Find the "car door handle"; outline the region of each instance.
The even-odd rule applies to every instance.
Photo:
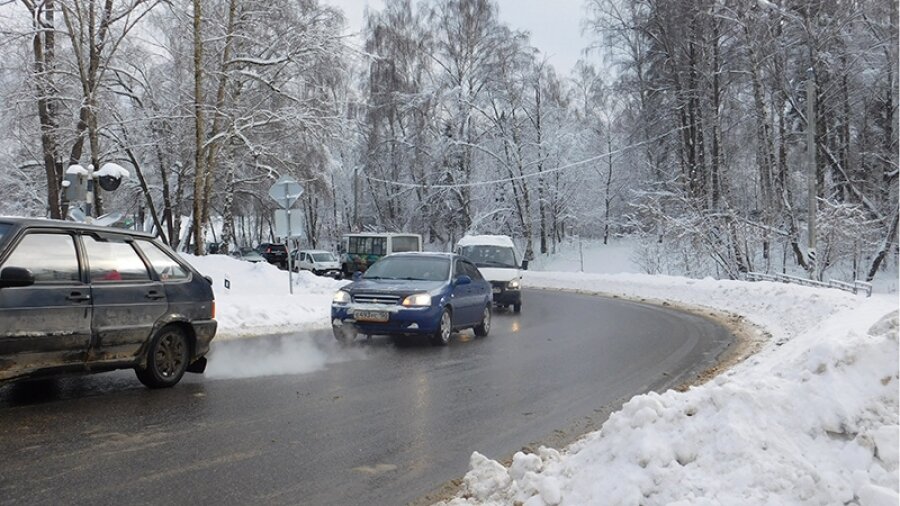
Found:
[[[90,300],[92,296],[85,294],[80,293],[82,292],[73,292],[66,296],[67,300],[78,302],[82,302]]]
[[[165,295],[159,292],[155,291],[150,291],[144,296],[149,299],[156,300],[161,299],[165,297]]]

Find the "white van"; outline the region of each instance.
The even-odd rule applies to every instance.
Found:
[[[293,263],[295,271],[306,270],[312,271],[315,275],[332,277],[339,279],[342,277],[341,266],[337,257],[329,251],[319,250],[302,250],[292,252],[293,258]]]
[[[503,235],[472,235],[463,237],[456,245],[455,252],[475,263],[481,273],[492,285],[494,303],[497,305],[511,307],[515,313],[520,313],[522,304],[521,289],[522,270],[527,270],[528,262],[522,258],[510,237]]]

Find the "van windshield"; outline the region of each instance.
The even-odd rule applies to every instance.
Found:
[[[10,225],[4,223],[0,223],[0,241],[1,243],[4,236],[8,231],[11,227]]]
[[[315,262],[333,262],[337,259],[330,253],[316,253],[311,255]]]
[[[461,247],[459,253],[480,267],[509,268],[517,268],[517,266],[513,249],[509,247],[490,245],[470,245]]]

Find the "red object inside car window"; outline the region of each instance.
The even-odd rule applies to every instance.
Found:
[[[122,280],[122,277],[118,270],[114,270],[105,274],[101,279],[104,280]]]

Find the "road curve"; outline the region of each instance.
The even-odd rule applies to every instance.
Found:
[[[174,390],[144,390],[129,371],[0,386],[0,496],[3,504],[174,504],[397,505],[416,500],[442,483],[466,473],[469,455],[476,450],[494,458],[506,458],[526,445],[561,444],[587,430],[597,428],[608,413],[634,394],[676,386],[714,363],[734,339],[726,329],[706,319],[674,310],[627,301],[568,293],[528,290],[521,315],[496,312],[490,337],[476,339],[469,331],[455,336],[450,345],[441,349],[417,342],[400,343],[378,337],[341,349],[327,332],[215,343],[208,376],[189,375]],[[274,376],[258,376],[263,371],[282,373]]]

